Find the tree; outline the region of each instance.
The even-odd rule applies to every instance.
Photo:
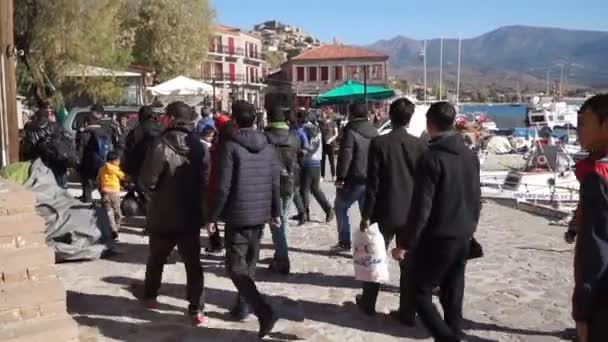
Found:
[[[281,65],[287,60],[286,58],[286,54],[282,52],[278,51],[267,51],[265,55],[266,62],[268,63],[270,69],[272,70],[280,68]]]
[[[100,101],[116,101],[120,95],[120,86],[113,77],[88,78],[84,77],[65,77],[66,72],[78,66],[85,65],[102,67],[114,70],[124,69],[131,61],[131,50],[129,44],[124,42],[122,32],[122,19],[125,14],[126,0],[56,0],[52,1],[42,0],[21,0],[15,2],[15,41],[18,49],[23,50],[23,57],[18,61],[24,65],[19,67],[19,89],[30,92],[25,94],[38,99],[45,99],[59,95],[55,90],[60,89],[66,97],[77,96],[85,93],[94,95]]]
[[[205,59],[207,47],[209,43],[210,26],[214,17],[207,0],[141,0],[139,4],[139,18],[128,25],[135,31],[135,42],[133,54],[137,63],[148,67],[155,71],[158,79],[166,79],[181,74],[191,74],[198,65]]]

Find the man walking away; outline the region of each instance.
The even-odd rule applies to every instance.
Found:
[[[174,102],[167,107],[167,112],[172,121],[169,128],[163,133],[158,141],[147,153],[139,179],[139,183],[147,198],[148,207],[146,221],[146,228],[149,234],[149,255],[146,268],[144,301],[147,307],[153,309],[158,305],[156,300],[161,283],[163,269],[168,257],[176,245],[186,269],[187,285],[188,314],[193,325],[198,326],[207,322],[203,314],[204,302],[202,298],[204,283],[203,273],[200,261],[200,230],[204,222],[204,211],[206,200],[206,189],[208,181],[208,152],[194,132],[194,125],[197,115],[190,106],[182,102]]]
[[[608,157],[606,153],[608,149],[608,94],[593,96],[584,103],[579,113],[578,126],[579,140],[583,148],[591,153],[595,160],[586,162],[581,169],[577,168],[577,176],[581,182],[579,208],[578,232],[576,240],[574,269],[575,277],[575,286],[573,300],[573,315],[577,325],[577,342],[593,342],[608,341],[608,182]]]
[[[303,127],[308,139],[309,143],[307,147],[303,149],[304,155],[303,166],[301,176],[301,194],[307,218],[310,220],[310,197],[311,193],[319,204],[325,213],[325,222],[328,223],[332,221],[334,217],[334,210],[320,187],[321,177],[321,162],[323,151],[322,141],[319,128],[313,123],[309,121]]]
[[[297,210],[297,215],[296,215],[290,219],[298,221],[298,225],[301,226],[310,220],[305,210],[301,194],[302,172],[303,165],[302,165],[304,154],[304,149],[308,147],[309,142],[303,126],[307,114],[303,110],[296,113],[290,111],[286,113],[291,131],[299,138],[300,144],[300,149],[298,153],[298,171],[295,182],[295,189],[293,199],[294,204]]]
[[[139,111],[138,116],[138,125],[127,134],[125,145],[125,149],[123,157],[123,169],[127,175],[129,175],[131,181],[135,183],[136,190],[141,194],[141,190],[138,186],[138,179],[142,169],[142,165],[148,151],[162,132],[162,127],[155,118],[153,108],[149,106],[142,106]]]
[[[326,177],[326,163],[329,162],[332,182],[334,181],[336,170],[334,151],[334,144],[338,136],[338,127],[335,121],[333,120],[332,113],[328,112],[323,112],[321,115],[321,119],[319,122],[319,126],[321,130],[322,135],[323,147],[323,153],[321,163],[321,177],[324,178]]]
[[[270,123],[265,132],[269,142],[273,145],[281,166],[280,184],[281,200],[281,222],[280,226],[272,230],[272,235],[275,251],[274,257],[270,267],[272,271],[286,275],[290,273],[290,263],[288,253],[287,233],[289,222],[288,214],[291,202],[294,194],[296,177],[299,177],[298,157],[298,153],[300,149],[300,142],[298,137],[290,131],[283,110],[279,107],[269,109],[269,119]]]
[[[416,309],[422,321],[436,341],[449,342],[461,340],[462,307],[465,283],[465,270],[470,248],[470,242],[476,229],[480,214],[480,187],[479,162],[477,156],[466,146],[462,137],[453,130],[456,113],[455,108],[447,102],[439,102],[432,105],[427,112],[427,129],[431,137],[428,151],[421,156],[414,174],[415,188],[407,224],[399,229],[397,247],[393,251],[393,258],[400,260],[411,257]],[[440,300],[444,314],[445,321],[432,302],[432,292],[435,287],[441,287]]]
[[[336,185],[337,189],[335,203],[338,231],[338,243],[334,248],[338,250],[351,250],[351,229],[348,215],[348,211],[354,202],[358,202],[360,210],[363,208],[365,193],[365,186],[367,178],[368,149],[372,138],[378,135],[377,131],[368,120],[367,115],[367,106],[362,103],[355,103],[350,106],[350,111],[351,119],[344,129],[341,137],[339,154],[338,156]]]
[[[99,170],[104,166],[107,161],[107,156],[114,148],[110,134],[101,126],[99,121],[101,117],[99,112],[93,111],[85,121],[86,127],[83,131],[79,131],[76,137],[76,142],[80,160],[79,172],[80,174],[83,194],[82,197],[82,202],[87,203],[92,203],[92,193]]]
[[[237,101],[232,106],[233,118],[240,130],[220,148],[217,170],[217,186],[213,200],[214,204],[206,228],[211,231],[213,225],[221,218],[226,224],[225,233],[226,265],[228,273],[238,291],[237,305],[231,310],[232,317],[240,321],[249,315],[250,305],[260,322],[259,336],[264,338],[272,329],[276,321],[275,313],[259,292],[254,281],[256,265],[259,256],[260,242],[264,225],[272,220],[273,229],[280,224],[281,205],[280,186],[280,167],[273,148],[264,134],[255,130],[253,127],[256,117],[254,106],[244,101]]]
[[[426,150],[426,144],[419,139],[409,134],[406,129],[415,110],[415,105],[405,98],[394,101],[391,105],[389,113],[393,129],[389,134],[373,138],[370,145],[368,163],[365,202],[361,215],[362,219],[360,227],[362,231],[368,229],[370,223],[378,223],[380,231],[384,237],[386,248],[390,245],[398,229],[406,224],[414,190],[414,176],[415,166],[419,158]],[[411,326],[415,324],[415,315],[410,278],[410,258],[400,263],[401,269],[399,310],[391,312],[391,316],[406,325]],[[364,313],[371,315],[375,314],[375,307],[380,285],[372,282],[363,284],[363,295],[357,297],[357,303]]]

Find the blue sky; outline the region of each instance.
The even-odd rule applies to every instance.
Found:
[[[210,0],[211,5],[217,12],[217,22],[232,26],[249,29],[255,24],[271,19],[275,19],[296,25],[323,41],[330,41],[334,36],[343,43],[364,44],[399,35],[420,39],[442,37],[473,37],[502,26],[518,24],[608,31],[608,0],[431,0]]]

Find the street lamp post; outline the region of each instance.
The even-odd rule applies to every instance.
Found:
[[[213,110],[215,113],[216,109],[216,81],[215,77],[213,77],[212,81],[213,93],[212,91]]]
[[[364,98],[366,106],[367,109],[368,103],[368,98],[367,85],[367,81],[368,65],[364,65],[363,67],[364,73]]]

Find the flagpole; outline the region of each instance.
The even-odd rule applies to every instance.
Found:
[[[442,87],[443,77],[442,73],[443,61],[443,38],[441,38],[440,43],[440,67],[439,94],[439,101],[443,100],[442,99]]]

